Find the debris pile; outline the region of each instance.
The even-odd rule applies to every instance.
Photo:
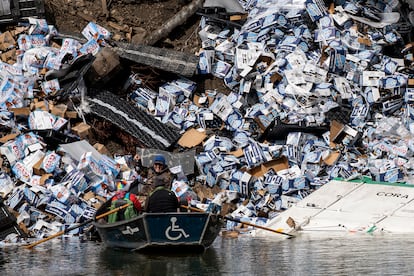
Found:
[[[320,0],[292,1],[226,1],[224,6],[206,6],[202,7],[199,36],[202,46],[196,57],[147,46],[112,42],[110,32],[96,23],[88,23],[82,33],[84,40],[64,36],[44,20],[31,18],[28,25],[0,34],[2,114],[0,123],[2,134],[0,151],[3,158],[0,187],[0,193],[8,207],[15,212],[17,223],[26,235],[41,238],[68,226],[91,219],[96,209],[116,192],[119,182],[130,184],[142,177],[132,155],[111,155],[102,143],[92,144],[91,126],[96,118],[113,124],[136,140],[137,152],[144,167],[150,167],[153,153],[164,153],[169,166],[178,176],[172,187],[178,196],[188,198],[193,207],[227,213],[244,220],[262,224],[334,178],[353,179],[363,176],[386,182],[413,182],[413,96],[414,79],[412,74],[413,48],[410,42],[412,25],[403,14],[403,4],[368,1],[363,5],[358,1],[334,1],[328,6]],[[127,93],[125,97],[110,88],[122,70],[124,59],[177,75],[155,88],[148,86],[142,75],[131,72],[120,90]],[[199,78],[218,78],[226,88],[203,89],[199,85]],[[83,232],[79,227],[74,234]],[[229,229],[235,225],[229,221]]]
[[[193,98],[192,102],[185,101],[177,107],[177,101],[169,100],[167,116],[160,112],[160,119],[179,126],[182,131],[194,132],[193,128],[202,132],[215,129],[214,133],[203,139],[203,150],[195,158],[201,179],[210,187],[218,186],[223,190],[235,192],[240,195],[239,205],[232,215],[255,220],[259,217],[271,218],[322,185],[337,177],[349,180],[365,176],[384,182],[412,182],[412,102],[410,98],[412,84],[412,46],[410,42],[412,27],[403,11],[407,7],[397,3],[367,3],[363,5],[357,1],[335,1],[328,8],[321,0],[280,2],[275,1],[239,2],[248,13],[240,29],[230,20],[218,20],[224,8],[205,9],[204,14],[211,13],[201,19],[199,35],[203,46],[199,53],[199,74],[210,74],[223,80],[230,92],[215,90],[204,91]],[[208,205],[196,204],[205,209]],[[172,92],[170,98],[178,93]]]

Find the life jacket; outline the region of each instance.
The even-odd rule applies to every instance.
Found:
[[[128,203],[128,207],[125,208],[117,212],[108,215],[108,223],[113,223],[117,221],[126,220],[128,220],[138,215],[138,213],[134,206],[133,202],[130,199],[130,193],[126,193],[124,197],[124,198],[112,200],[111,205],[109,209],[113,210]]]

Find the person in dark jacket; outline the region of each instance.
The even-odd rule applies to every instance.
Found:
[[[164,156],[160,154],[155,155],[152,161],[152,166],[146,170],[142,167],[141,158],[137,153],[134,157],[137,166],[136,170],[141,171],[142,175],[139,176],[139,179],[135,180],[131,186],[131,190],[138,194],[147,195],[153,190],[155,189],[154,178],[159,178],[167,189],[171,189],[172,181],[173,183],[174,175],[170,171],[167,164]]]
[[[173,212],[177,212],[177,210],[180,206],[178,199],[174,192],[164,186],[164,182],[161,178],[155,177],[154,180],[155,189],[152,191],[146,201],[145,207],[145,211],[152,213]]]
[[[165,157],[162,155],[156,155],[153,160],[153,166],[148,170],[147,183],[151,188],[151,190],[154,190],[156,186],[155,181],[156,177],[159,181],[162,181],[162,186],[163,184],[165,188],[170,189],[172,184],[173,179],[173,175],[169,170],[168,166],[167,166]]]

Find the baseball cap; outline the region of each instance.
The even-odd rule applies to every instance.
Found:
[[[162,155],[156,155],[154,158],[154,164],[160,164],[165,165],[166,163],[165,157]]]

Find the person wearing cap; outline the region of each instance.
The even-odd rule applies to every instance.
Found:
[[[177,212],[180,205],[179,201],[175,193],[168,188],[165,187],[163,179],[158,177],[154,177],[154,182],[155,188],[149,195],[146,201],[144,210],[147,212],[154,213],[173,212]]]
[[[147,183],[151,188],[153,191],[156,187],[155,182],[155,178],[167,189],[171,189],[172,182],[173,180],[173,176],[168,167],[166,163],[166,158],[162,155],[156,155],[153,160],[153,166],[148,170]]]
[[[152,165],[149,169],[142,166],[141,157],[137,154],[134,156],[134,160],[137,166],[136,171],[140,171],[141,173],[137,179],[131,184],[131,189],[134,193],[144,195],[148,195],[151,191],[155,189],[154,180],[155,176],[156,177],[160,178],[166,188],[170,189],[173,181],[174,175],[170,171],[167,165],[166,160],[164,156],[160,154],[155,155],[152,160]]]

